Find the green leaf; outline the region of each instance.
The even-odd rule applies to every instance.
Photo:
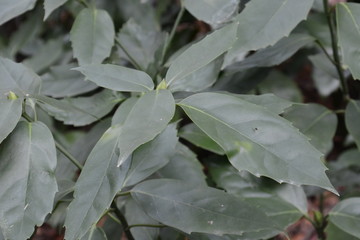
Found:
[[[127,220],[129,225],[138,224],[146,224],[159,225],[159,223],[153,219],[148,216],[135,201],[131,198],[130,198],[126,200],[125,209],[125,216]],[[136,227],[131,229],[131,232],[135,240],[136,239],[147,240],[151,240],[158,239],[159,232],[159,228],[143,227]]]
[[[129,68],[116,65],[108,64],[103,64],[99,65],[89,65],[80,67],[74,69],[81,72],[89,80],[95,83],[99,86],[117,91],[134,92],[146,92],[151,91],[154,87],[151,77],[144,72]]]
[[[69,0],[44,0],[44,6],[45,14],[44,19],[45,21],[48,17],[53,11],[61,6]]]
[[[36,1],[37,0],[19,0],[15,1],[11,0],[0,0],[0,7],[1,5],[0,12],[0,25],[1,25],[9,20],[18,16],[25,12],[34,8]]]
[[[155,61],[155,53],[164,42],[166,35],[163,33],[146,28],[140,25],[139,25],[132,18],[124,24],[117,37],[118,43],[122,45],[119,49],[120,56],[131,62],[131,58],[130,60],[127,55],[128,53],[134,61],[139,65],[140,69],[144,70],[148,69],[149,65]],[[127,54],[121,49],[123,48],[126,50]]]
[[[128,172],[123,186],[130,186],[135,184],[145,179],[167,164],[170,160],[173,155],[174,155],[176,143],[178,142],[176,126],[175,124],[171,124],[160,134],[156,138],[149,142],[143,145],[136,149],[132,156],[132,160],[131,167]]]
[[[337,118],[335,113],[323,106],[318,104],[310,104],[302,105],[294,105],[286,111],[282,116],[293,123],[294,127],[298,128],[301,132],[309,138],[311,144],[324,154],[327,154],[332,148],[332,140],[335,134],[337,127]]]
[[[38,49],[36,54],[30,58],[27,59],[23,61],[23,64],[31,69],[35,72],[39,73],[44,71],[45,70],[57,61],[62,56],[63,52],[63,40],[61,39],[54,39],[50,40]],[[48,53],[51,52],[51,54]]]
[[[166,90],[157,90],[146,93],[140,97],[124,120],[122,126],[121,137],[118,145],[120,152],[118,165],[121,165],[130,155],[133,151],[141,145],[153,139],[164,130],[173,116],[175,111],[175,104],[174,99],[170,91]]]
[[[225,154],[221,147],[214,141],[208,136],[199,128],[194,124],[192,123],[181,128],[179,132],[179,136],[184,139],[185,139],[193,144],[198,147],[200,147],[207,150],[215,153],[221,155]]]
[[[73,240],[81,238],[90,230],[91,226],[95,224],[99,221],[103,214],[110,206],[117,192],[121,190],[127,172],[131,164],[130,158],[126,161],[120,167],[116,167],[119,156],[118,144],[121,138],[122,126],[118,125],[107,130],[92,150],[76,183],[74,194],[74,199],[69,206],[65,222],[66,231],[65,232],[65,239]]]
[[[340,3],[336,5],[337,26],[339,43],[342,53],[343,61],[349,68],[352,74],[355,79],[360,79],[360,68],[358,64],[360,60],[360,51],[358,45],[360,38],[360,4],[356,3]]]
[[[274,44],[282,38],[289,35],[289,34],[296,26],[300,22],[305,19],[313,4],[314,0],[304,0],[300,1],[296,0],[276,0],[263,2],[263,0],[253,0],[248,3],[243,11],[236,17],[235,21],[239,22],[238,33],[238,38],[226,56],[224,66],[227,66],[235,60],[237,56],[248,51],[260,49]]]
[[[223,57],[220,57],[199,69],[195,71],[191,74],[184,78],[180,81],[176,81],[168,87],[172,92],[183,91],[196,92],[201,91],[210,87],[215,83],[218,78],[221,68],[223,61]]]
[[[339,76],[336,69],[332,63],[326,56],[326,55],[322,53],[315,55],[309,56],[309,58],[312,63],[314,67],[313,72],[313,78],[316,85],[317,89],[321,95],[326,96],[328,96],[333,92],[339,88],[340,83]]]
[[[121,95],[108,90],[104,90],[89,97],[67,98],[59,100],[37,96],[36,97],[39,101],[39,106],[56,119],[63,122],[68,125],[79,126],[83,126],[88,125],[94,122],[99,120],[106,115],[113,109],[116,104],[125,97]]]
[[[40,77],[33,72],[33,71],[26,67],[22,64],[16,63],[8,59],[0,57],[0,95],[6,94],[10,91],[14,92],[17,95],[22,97],[28,94],[39,94],[40,90],[41,81]]]
[[[50,131],[43,123],[39,122],[29,123],[22,121],[17,125],[14,131],[0,146],[0,181],[2,184],[0,186],[0,218],[1,220],[0,227],[6,239],[28,239],[32,235],[35,225],[41,226],[47,214],[52,211],[54,198],[57,191],[57,185],[54,172],[56,165],[56,153],[54,141]]]
[[[198,19],[204,21],[209,24],[216,27],[223,23],[228,21],[236,14],[238,10],[239,0],[220,0],[216,1],[208,0],[199,0],[195,1],[191,0],[184,0],[183,3],[186,9],[194,16]]]
[[[16,126],[18,122],[20,119],[22,112],[22,104],[23,100],[18,98],[18,99],[13,100],[7,99],[1,99],[0,97],[0,113],[1,111],[0,120],[0,143],[11,133]]]
[[[70,33],[70,37],[72,44],[74,55],[74,57],[78,59],[79,65],[95,64],[99,64],[106,58],[110,55],[111,49],[114,43],[115,34],[113,21],[109,15],[106,11],[93,8],[94,9],[83,9],[77,16],[73,25]]]
[[[131,195],[149,216],[158,221],[164,224],[178,229],[187,233],[195,232],[212,233],[217,235],[230,234],[237,234],[241,235],[245,232],[257,231],[273,227],[270,219],[260,210],[252,206],[241,199],[232,196],[222,191],[204,186],[199,186],[195,184],[184,181],[164,179],[158,180],[150,180],[142,183],[134,187],[131,191]]]
[[[166,178],[182,180],[199,185],[205,186],[207,185],[206,180],[206,175],[204,174],[203,167],[194,152],[192,152],[189,148],[179,142],[176,146],[175,153],[168,164],[157,172],[156,175],[162,178]],[[181,169],[181,171],[178,170]]]
[[[305,184],[319,186],[335,193],[337,193],[326,176],[325,172],[326,168],[321,161],[322,154],[309,144],[305,136],[303,135],[287,121],[262,107],[250,103],[229,95],[217,93],[199,93],[191,96],[183,100],[179,104],[194,123],[223,148],[233,166],[240,170],[246,170],[257,176],[267,176],[279,182],[286,182],[297,185]]]
[[[49,72],[42,76],[43,81],[42,86],[42,94],[57,98],[67,97],[71,97],[91,91],[97,88],[97,85],[89,81],[84,81],[84,76],[80,72],[74,71],[70,71],[77,66],[74,64],[70,64],[68,65],[62,65],[51,67]]]
[[[282,114],[285,110],[286,109],[293,105],[293,103],[288,101],[273,94],[252,95],[243,95],[239,94],[235,95],[236,94],[232,95],[235,96],[243,100],[254,104],[259,105],[276,114]]]
[[[240,62],[230,65],[227,69],[228,71],[233,72],[243,71],[250,68],[257,67],[266,67],[275,66],[280,64],[289,58],[297,52],[301,48],[315,40],[314,38],[306,34],[293,34],[288,37],[283,38],[276,43],[275,45],[262,49],[251,55],[244,60]]]
[[[356,237],[345,232],[334,224],[330,222],[327,226],[325,230],[327,238],[327,240],[337,240],[341,239],[352,240],[359,240],[360,238]]]
[[[202,68],[217,58],[229,49],[235,41],[236,37],[238,22],[234,22],[222,28],[211,33],[204,38],[187,49],[179,56],[173,61],[166,75],[166,79],[167,83],[171,86],[174,82],[178,81],[182,81],[194,72]]]
[[[343,231],[355,237],[359,237],[360,235],[360,198],[350,198],[340,202],[330,211],[329,216],[329,221],[339,228]]]
[[[106,240],[108,239],[106,235],[106,234],[103,229],[94,225],[85,236],[80,239],[83,240]]]
[[[353,137],[355,141],[358,148],[359,150],[360,148],[360,129],[358,125],[360,117],[360,101],[352,100],[350,100],[346,108],[345,115],[345,121],[347,129],[352,137]]]

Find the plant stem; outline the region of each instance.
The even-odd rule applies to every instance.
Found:
[[[142,227],[157,228],[161,228],[166,227],[166,225],[160,224],[132,224],[134,225],[129,225],[128,227],[129,229],[137,227]]]
[[[162,66],[163,65],[165,58],[166,55],[173,39],[175,35],[177,28],[183,15],[185,11],[185,9],[183,5],[181,5],[181,8],[178,14],[172,29],[169,37],[165,43],[162,53],[161,60],[160,62]]]
[[[120,192],[116,194],[115,198],[123,196],[129,196],[131,194],[128,190],[128,192]]]
[[[117,38],[115,38],[115,40],[118,46],[119,46],[129,59],[131,63],[135,68],[139,70],[144,71],[144,69],[142,69],[142,68],[130,54]]]
[[[79,3],[88,8],[91,8],[90,4],[85,0],[78,0]]]
[[[334,57],[335,65],[336,68],[339,76],[343,91],[345,99],[347,99],[349,95],[348,87],[346,81],[343,71],[339,53],[337,37],[335,33],[335,27],[332,19],[331,14],[329,9],[328,0],[323,0],[324,11],[326,15],[327,21],[329,27],[331,38],[332,48]]]
[[[113,209],[115,214],[120,221],[122,225],[124,232],[128,240],[135,240],[131,232],[127,221],[125,217],[119,209],[118,209],[116,204],[114,200],[111,205],[111,206]]]
[[[326,50],[322,43],[318,40],[316,40],[316,42],[322,50],[326,56],[332,63],[332,64],[336,66],[337,64],[334,60],[329,54]]]

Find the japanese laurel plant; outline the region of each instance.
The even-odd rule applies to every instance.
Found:
[[[357,81],[360,77],[360,4],[348,2],[329,5],[327,1],[301,0],[186,0],[182,1],[160,0],[100,0],[96,1],[78,0],[0,0],[0,209],[0,240],[24,240],[36,235],[37,226],[46,224],[58,230],[66,240],[137,239],[243,240],[271,239],[279,235],[289,238],[286,229],[301,218],[311,221],[320,240],[360,239],[360,151],[360,89]],[[340,201],[328,212],[322,207],[326,196],[340,194]],[[308,211],[307,197],[318,199],[321,207]]]

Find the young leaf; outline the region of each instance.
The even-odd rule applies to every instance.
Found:
[[[44,0],[44,6],[45,14],[44,19],[45,21],[48,17],[53,11],[61,6],[69,0]]]
[[[16,63],[8,59],[0,57],[0,95],[6,94],[10,91],[14,92],[17,95],[22,97],[28,94],[39,94],[40,89],[41,81],[40,77],[33,72],[33,71],[26,67],[22,64]]]
[[[177,135],[176,124],[171,124],[160,134],[156,138],[149,142],[143,145],[136,149],[132,156],[132,162],[131,167],[128,172],[126,178],[124,182],[124,186],[130,186],[135,184],[143,180],[148,177],[155,172],[166,165],[174,154],[176,144],[178,140]]]
[[[308,104],[304,105],[294,105],[286,111],[283,115],[283,117],[293,123],[294,127],[298,128],[301,132],[309,138],[311,144],[324,154],[327,154],[331,150],[332,146],[332,140],[335,134],[337,126],[337,118],[335,113],[323,106],[318,104]]]
[[[229,49],[232,45],[236,39],[236,37],[238,22],[234,22],[220,29],[213,32],[200,41],[196,43],[187,49],[179,56],[173,61],[166,75],[166,79],[167,83],[171,86],[175,81],[181,81],[190,75],[194,72],[208,64],[217,58]]]
[[[118,144],[120,151],[118,165],[121,165],[123,161],[125,161],[133,151],[141,145],[151,140],[164,130],[174,115],[175,107],[174,99],[170,91],[166,90],[155,90],[157,91],[152,91],[145,94],[136,102],[124,121],[122,125],[121,137]]]
[[[0,143],[11,133],[16,126],[18,122],[20,119],[22,112],[22,99],[13,99],[15,100],[7,99],[1,99],[0,97],[0,113],[1,111],[0,120]]]
[[[346,108],[345,117],[345,121],[347,129],[352,136],[355,140],[358,149],[360,149],[360,129],[358,123],[359,123],[360,115],[360,101],[350,100]]]
[[[95,64],[99,64],[106,58],[110,55],[111,49],[114,43],[115,33],[113,21],[107,12],[103,10],[93,9],[83,9],[77,16],[73,25],[70,33],[70,37],[72,44],[74,55],[74,57],[78,59],[79,65]]]
[[[337,193],[326,176],[325,172],[326,168],[321,161],[322,154],[310,145],[306,137],[302,134],[287,121],[264,108],[229,95],[216,93],[201,93],[190,96],[179,103],[179,104],[193,121],[200,128],[224,149],[231,163],[239,170],[246,170],[257,176],[267,176],[279,182],[286,182],[297,185],[305,184],[319,186],[335,193]]]
[[[355,237],[359,237],[360,235],[360,198],[357,198],[353,197],[355,198],[350,198],[342,201],[337,204],[331,211],[329,214],[329,221],[339,228],[343,231]]]
[[[66,231],[65,234],[65,239],[72,240],[78,239],[82,237],[90,230],[91,226],[95,224],[99,221],[103,214],[110,206],[117,192],[121,190],[126,173],[130,166],[130,157],[120,168],[116,167],[119,156],[118,144],[121,136],[122,126],[118,125],[107,130],[95,146],[90,154],[78,179],[75,186],[74,199],[69,206],[65,222]]]
[[[146,181],[134,187],[131,191],[131,195],[149,216],[158,221],[164,224],[178,229],[187,233],[195,232],[212,233],[217,235],[230,234],[237,234],[241,235],[245,232],[258,231],[263,229],[272,228],[273,226],[270,220],[260,209],[256,208],[242,200],[224,192],[216,189],[198,185],[185,181],[164,179]]]
[[[132,92],[144,92],[151,91],[154,87],[151,77],[144,72],[133,69],[120,66],[116,65],[106,64],[101,64],[99,65],[92,65],[84,66],[74,69],[81,72],[89,80],[95,83],[99,86],[117,91]]]
[[[37,0],[19,0],[15,1],[11,0],[0,0],[0,6],[1,4],[0,13],[0,25],[1,25],[11,19],[14,18],[23,13],[34,8],[36,1]]]
[[[239,22],[238,33],[238,38],[226,56],[224,66],[227,66],[233,62],[239,54],[249,51],[266,47],[274,44],[279,40],[290,33],[298,23],[305,19],[313,4],[314,0],[304,0],[300,1],[296,0],[275,0],[271,1],[253,0],[247,4],[245,8],[235,19],[235,21]]]
[[[55,144],[51,133],[47,127],[41,122],[30,123],[21,121],[10,136],[0,146],[0,181],[2,184],[0,186],[0,216],[1,222],[0,226],[6,239],[28,239],[32,235],[35,225],[40,226],[43,222],[47,214],[52,210],[54,198],[57,191],[57,185],[54,172],[56,165],[56,155]]]
[[[204,21],[209,24],[216,27],[227,21],[231,19],[231,17],[235,15],[238,9],[239,1],[241,0],[220,0],[216,1],[208,0],[196,0],[198,1],[190,0],[184,0],[183,3],[186,9],[193,15],[200,20]]]
[[[360,80],[360,68],[358,64],[360,60],[360,51],[358,45],[360,38],[360,4],[356,3],[340,3],[336,5],[337,24],[339,44],[341,48],[344,63],[348,66],[354,78]]]

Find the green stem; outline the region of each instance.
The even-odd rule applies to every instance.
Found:
[[[116,194],[115,198],[123,196],[129,196],[131,194],[128,190],[128,192],[120,192]]]
[[[319,40],[316,40],[316,42],[322,50],[326,56],[332,63],[332,64],[336,66],[337,64],[334,60],[329,54],[323,45]]]
[[[335,32],[335,27],[332,19],[331,14],[329,9],[328,0],[323,0],[324,9],[325,15],[326,13],[327,22],[329,27],[331,38],[332,48],[334,57],[335,65],[336,68],[339,76],[343,91],[345,99],[348,99],[349,93],[348,88],[345,77],[343,71],[339,53],[338,45],[338,41]]]
[[[183,5],[181,5],[181,8],[178,14],[172,29],[170,33],[170,35],[165,44],[162,52],[161,61],[160,60],[161,65],[163,65],[165,58],[166,55],[173,39],[175,35],[177,29],[181,19],[185,11],[185,9]]]
[[[139,70],[144,71],[144,69],[142,69],[142,68],[130,54],[117,38],[115,38],[115,40],[117,44],[127,56],[129,59],[132,65]]]
[[[91,8],[90,4],[85,0],[79,0],[77,1],[85,7],[90,8]]]
[[[132,224],[134,225],[129,225],[128,227],[129,229],[137,227],[142,227],[157,228],[161,228],[166,227],[166,225],[160,224]]]
[[[117,207],[115,201],[113,201],[111,205],[111,206],[113,209],[115,214],[120,221],[122,225],[124,232],[128,240],[135,240],[129,228],[128,222],[127,221],[125,217],[122,213]]]
[[[113,215],[111,214],[113,213],[108,212],[107,215],[114,221],[120,225],[122,225],[119,219]]]

